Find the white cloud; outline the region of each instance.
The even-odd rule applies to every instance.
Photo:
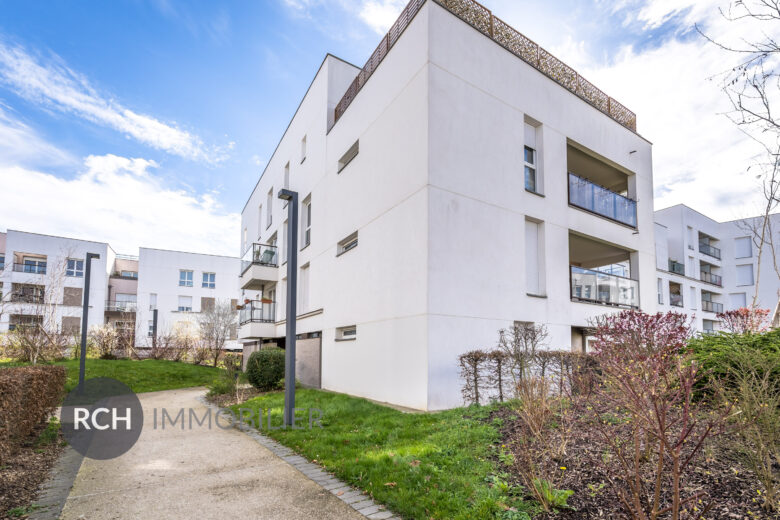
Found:
[[[361,3],[358,13],[361,20],[365,22],[372,30],[381,35],[385,34],[396,20],[407,3],[407,0],[369,0]]]
[[[151,160],[105,155],[86,157],[82,172],[73,179],[63,179],[47,173],[14,165],[0,165],[0,184],[3,188],[3,202],[0,206],[0,221],[7,228],[109,242],[117,252],[134,253],[139,246],[228,255],[235,255],[241,217],[236,213],[225,213],[212,194],[198,195],[166,187],[151,172],[158,166]]]
[[[0,161],[10,163],[29,165],[39,165],[56,166],[76,163],[76,159],[67,152],[56,147],[45,141],[28,125],[12,117],[6,112],[7,108],[0,103]]]
[[[137,113],[125,107],[120,103],[99,93],[84,76],[72,70],[57,56],[47,60],[31,56],[22,47],[10,44],[0,39],[0,81],[19,95],[29,100],[60,111],[73,114],[95,123],[112,128],[145,144],[188,159],[216,162],[225,159],[225,150],[207,148],[199,137],[179,128],[174,123],[166,123],[147,115]]]

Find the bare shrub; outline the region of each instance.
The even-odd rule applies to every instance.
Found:
[[[486,377],[483,372],[489,358],[487,353],[481,350],[475,350],[465,353],[458,357],[461,370],[460,375],[464,382],[462,389],[462,394],[465,402],[472,404],[479,404],[487,387]]]
[[[509,364],[509,371],[515,388],[524,377],[529,377],[536,359],[537,352],[545,346],[549,335],[546,325],[523,322],[517,322],[511,327],[499,331],[498,349],[506,354]]]
[[[116,330],[111,326],[107,324],[100,326],[93,326],[89,331],[88,339],[92,344],[98,356],[102,359],[111,359],[115,358],[115,352],[117,348],[118,340],[118,335]]]
[[[210,361],[216,367],[224,351],[225,345],[227,341],[234,332],[237,324],[237,313],[235,307],[229,299],[222,301],[217,301],[212,305],[201,312],[198,318],[200,337],[201,343],[200,347],[206,350]]]

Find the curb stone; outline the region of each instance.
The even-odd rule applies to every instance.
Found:
[[[68,445],[64,449],[58,460],[53,467],[47,480],[40,486],[38,496],[32,505],[41,507],[31,513],[26,517],[30,520],[55,520],[59,518],[71,490],[77,474],[81,466],[84,457]]]
[[[318,464],[310,462],[287,447],[264,435],[254,428],[242,424],[234,427],[246,434],[297,470],[306,477],[350,506],[366,518],[373,520],[401,520],[400,516],[395,516],[382,505],[375,502],[368,496],[360,490],[352,487],[330,474]],[[214,410],[219,410],[219,408],[206,400],[204,395],[197,399],[206,406]]]

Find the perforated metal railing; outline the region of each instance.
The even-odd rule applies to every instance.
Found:
[[[491,11],[474,0],[432,0],[460,18],[511,52],[622,125],[636,132],[636,114],[606,94],[580,75],[572,68],[494,15]],[[341,117],[393,46],[414,17],[427,0],[411,0],[351,84],[335,108],[335,122]]]

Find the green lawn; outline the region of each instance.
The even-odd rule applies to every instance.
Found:
[[[108,377],[121,381],[126,384],[136,393],[209,385],[221,371],[212,367],[199,366],[186,363],[160,360],[116,360],[86,359],[86,378]],[[67,360],[53,363],[67,367],[66,391],[70,391],[78,384],[79,366],[79,360]],[[6,362],[0,362],[0,368],[10,366],[17,366],[24,363]]]
[[[263,415],[263,432],[324,467],[346,482],[371,494],[374,498],[405,518],[488,519],[498,518],[518,520],[530,518],[524,513],[534,511],[534,505],[509,496],[510,489],[503,481],[499,464],[493,461],[500,450],[497,424],[488,423],[490,407],[457,409],[444,412],[427,414],[407,414],[357,398],[315,390],[297,390],[296,408],[318,408],[323,411],[322,428],[295,430],[267,430],[267,415]],[[235,408],[253,408],[256,418],[258,409],[271,409],[272,424],[278,426],[282,420],[283,392],[261,395]],[[308,418],[307,413],[299,412],[298,416]],[[511,505],[517,510],[507,510]]]

